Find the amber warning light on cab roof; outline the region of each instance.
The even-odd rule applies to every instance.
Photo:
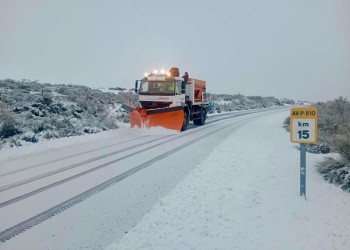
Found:
[[[166,76],[170,77],[171,76],[170,72],[167,72],[163,69],[159,70],[154,70],[151,72],[146,72],[144,75],[144,77],[155,76]]]

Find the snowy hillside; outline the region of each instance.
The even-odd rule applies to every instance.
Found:
[[[105,130],[117,128],[117,121],[128,122],[128,114],[120,108],[121,103],[127,102],[127,99],[133,97],[128,93],[122,93],[116,94],[93,89],[84,86],[68,85],[61,85],[41,84],[35,81],[26,81],[2,80],[0,83],[0,113],[1,117],[0,130],[0,148],[6,146],[10,147],[23,145],[29,143],[34,143],[43,140],[94,133]]]
[[[103,88],[100,87],[95,89],[84,86],[70,85],[54,85],[47,83],[42,84],[35,81],[24,80],[20,81],[8,79],[0,81],[0,148],[20,146],[31,143],[36,143],[40,141],[73,136],[96,133],[102,131],[118,128],[118,123],[129,123],[129,117],[125,110],[120,108],[122,103],[135,102],[138,98],[132,91],[117,87]],[[240,110],[258,109],[275,106],[282,106],[286,104],[293,104],[294,101],[287,99],[278,99],[274,97],[270,97],[235,95],[219,95],[211,94],[212,103],[210,113]]]
[[[241,94],[234,95],[224,94],[215,95],[217,94],[210,94],[210,98],[215,104],[215,110],[219,112],[224,111],[247,110],[251,109],[255,109],[266,108],[276,106],[291,105],[295,104],[295,101],[290,99],[284,98],[279,99],[274,97],[250,96],[245,96]]]

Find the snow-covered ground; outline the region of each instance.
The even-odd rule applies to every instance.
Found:
[[[0,168],[2,162],[37,154],[39,154],[67,147],[74,146],[78,147],[82,144],[99,140],[104,140],[111,137],[117,137],[121,140],[128,135],[129,130],[126,128],[130,126],[122,123],[118,123],[121,128],[112,130],[102,132],[95,134],[86,134],[79,136],[66,137],[50,140],[44,140],[37,143],[28,143],[20,147],[10,148],[5,148],[1,149],[0,154]]]
[[[13,149],[16,153],[9,159],[4,156],[0,166],[0,242],[0,249],[74,249],[78,248],[101,249],[114,242],[116,238],[120,238],[147,213],[160,198],[166,195],[222,141],[239,126],[266,113],[245,114],[231,119],[218,117],[215,123],[211,118],[205,126],[194,126],[186,132],[167,135],[150,135],[140,135],[128,129],[102,132],[98,134],[79,138],[69,138],[65,141],[35,144],[35,150],[29,150],[30,146]],[[88,190],[115,178],[118,182],[96,193]],[[93,195],[85,200],[75,203],[82,192]],[[142,171],[132,172],[137,168],[142,168]],[[12,150],[0,152],[6,155]],[[66,206],[66,200],[70,205]]]
[[[68,208],[63,208],[49,218],[0,244],[0,249],[108,249],[350,249],[350,204],[349,195],[336,186],[326,183],[315,170],[315,163],[325,156],[307,154],[307,200],[299,196],[299,151],[289,141],[289,135],[283,128],[282,123],[289,114],[288,109],[243,115],[243,110],[239,116],[214,122],[211,117],[205,126],[196,127],[180,134],[167,134],[156,129],[147,135],[140,131],[123,128],[80,137],[71,137],[0,151],[0,174],[20,168],[42,164],[30,170],[0,177],[0,186],[78,163],[89,161],[72,169],[7,190],[0,191],[0,201],[23,194],[31,190],[60,180],[64,177],[79,173],[83,170],[107,163],[106,167],[76,178],[12,204],[0,207],[0,232],[58,204],[129,169],[151,162],[148,166],[83,201]],[[147,150],[114,163],[110,162],[143,148]],[[170,142],[153,147],[157,143],[165,140]],[[130,149],[119,153],[115,152],[125,148]],[[157,140],[141,146],[143,142]],[[154,157],[163,157],[153,162]],[[160,131],[160,135],[153,134]]]
[[[282,127],[283,120],[288,116],[288,112],[281,112],[260,117],[237,129],[182,181],[176,187],[170,194],[160,199],[152,209],[139,223],[120,239],[116,239],[116,243],[109,246],[107,250],[118,249],[307,249],[350,249],[350,195],[333,185],[326,183],[315,170],[315,163],[325,156],[307,154],[307,200],[299,196],[299,151],[289,141],[289,135]]]

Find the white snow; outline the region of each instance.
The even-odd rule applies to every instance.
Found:
[[[115,130],[103,131],[96,134],[85,134],[80,136],[76,136],[61,138],[50,140],[42,140],[38,143],[28,143],[20,147],[10,148],[5,148],[1,149],[0,154],[0,166],[2,162],[20,158],[24,158],[25,156],[29,156],[34,154],[38,154],[51,151],[70,146],[78,145],[98,140],[102,141],[103,140],[112,136],[116,137],[120,136],[121,138],[131,134],[132,130],[128,129],[129,125],[126,125],[120,122],[118,125],[120,128]]]
[[[289,135],[282,127],[283,120],[288,116],[288,111],[264,116],[237,129],[182,181],[176,187],[170,194],[160,199],[149,213],[121,239],[116,239],[116,243],[109,246],[107,250],[120,249],[309,249],[350,249],[350,196],[339,188],[324,181],[316,171],[314,164],[325,156],[307,154],[307,200],[299,196],[299,151],[289,141]]]
[[[123,91],[114,89],[111,89],[103,87],[93,87],[93,89],[96,89],[106,93],[113,93],[117,95],[120,93],[124,92]],[[127,90],[124,91],[127,92]]]
[[[289,133],[283,129],[282,123],[289,114],[289,110],[248,115],[253,119],[243,116],[236,117],[235,121],[249,121],[242,126],[238,125],[220,130],[231,122],[227,120],[204,126],[221,132],[214,135],[215,141],[209,137],[186,148],[160,161],[117,184],[103,191],[0,245],[0,249],[73,249],[86,248],[99,249],[111,243],[111,238],[115,236],[114,243],[109,246],[108,250],[121,249],[350,249],[350,196],[339,188],[324,181],[315,169],[315,163],[325,156],[319,155],[307,154],[307,200],[299,196],[299,152],[294,144],[289,143]],[[0,168],[2,172],[29,165],[33,165],[68,155],[82,153],[77,156],[36,168],[32,172],[37,175],[40,169],[60,167],[98,156],[124,147],[135,145],[145,140],[152,140],[158,136],[139,136],[134,129],[121,128],[90,135],[66,138],[0,151]],[[6,228],[5,219],[13,215],[19,222],[28,218],[19,211],[29,212],[30,216],[58,202],[83,191],[84,185],[91,185],[111,177],[111,172],[106,169],[83,179],[76,180],[76,184],[70,183],[49,192],[17,204],[17,210],[9,211],[2,209],[1,225]],[[142,163],[181,144],[188,139],[202,136],[192,134],[168,145],[145,152],[137,157],[124,160],[112,170],[115,174]],[[40,180],[36,182],[13,190],[13,192],[38,185],[47,180]],[[193,165],[194,170],[178,184],[179,173],[186,175]],[[198,165],[204,151],[210,152],[216,146],[215,150]],[[170,131],[154,128],[151,132],[158,134]],[[162,182],[169,182],[172,178],[175,182],[166,189]],[[130,142],[110,147],[105,147],[124,140]],[[153,208],[141,219],[142,215],[156,202]],[[216,141],[220,142],[225,135],[227,139],[219,145]],[[23,173],[30,178],[30,171]],[[89,152],[97,147],[99,151]],[[138,141],[128,141],[136,137]],[[5,199],[4,192],[0,196]],[[138,223],[130,229],[134,222]],[[121,238],[125,231],[129,231]],[[169,192],[178,183],[177,187]]]
[[[135,128],[130,129],[130,132],[137,134],[144,135],[159,135],[174,134],[178,134],[181,132],[177,130],[167,129],[163,127],[159,126],[157,126],[149,128],[143,127],[141,128],[137,126],[133,127]]]

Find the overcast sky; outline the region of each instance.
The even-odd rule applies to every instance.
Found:
[[[79,0],[0,0],[0,79],[11,78],[19,80],[24,78],[43,82],[110,87],[116,86],[132,88],[136,79],[140,79],[146,71],[177,66],[181,72],[188,71],[191,77],[207,80],[207,90],[216,93],[273,96],[315,101],[330,100],[340,96],[347,96],[350,100],[350,0],[231,0],[223,1],[195,0],[161,1],[101,0],[97,1]]]

